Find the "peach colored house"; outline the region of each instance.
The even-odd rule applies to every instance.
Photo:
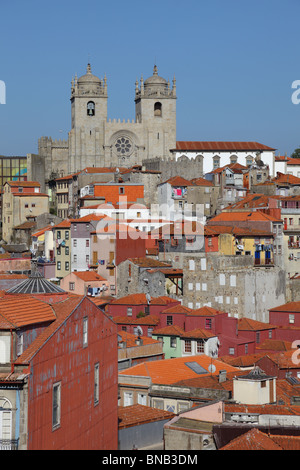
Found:
[[[60,283],[60,287],[66,291],[71,292],[75,294],[82,295],[86,295],[94,297],[99,297],[103,295],[110,295],[110,289],[109,282],[103,277],[94,271],[73,271],[62,279],[61,279]]]

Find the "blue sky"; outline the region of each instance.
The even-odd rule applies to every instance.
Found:
[[[119,1],[85,0],[51,0],[14,0],[0,4],[1,27],[0,32],[0,79],[6,83],[6,104],[0,104],[0,155],[24,155],[37,152],[38,137],[66,138],[70,129],[70,82],[75,73],[79,76],[85,74],[87,62],[91,62],[92,72],[102,78],[106,72],[108,83],[108,118],[134,119],[134,97],[135,79],[152,75],[154,61],[158,65],[158,74],[171,81],[175,73],[177,84],[177,140],[219,140],[256,141],[278,149],[277,153],[289,155],[300,143],[300,106],[292,103],[292,82],[300,79],[299,0],[184,0]]]

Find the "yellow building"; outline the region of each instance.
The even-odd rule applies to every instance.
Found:
[[[249,255],[253,256],[256,265],[265,265],[274,263],[273,249],[274,243],[274,237],[273,233],[262,230],[256,229],[243,228],[234,226],[216,226],[210,225],[209,228],[219,235],[218,238],[218,252],[223,255],[238,255],[242,256]]]
[[[71,222],[67,219],[61,222],[53,227],[54,237],[54,245],[55,261],[56,265],[55,270],[55,277],[60,279],[63,278],[71,272]]]

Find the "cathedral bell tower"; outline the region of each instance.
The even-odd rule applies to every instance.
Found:
[[[103,80],[92,74],[90,64],[88,64],[86,74],[77,79],[77,75],[72,81],[71,86],[71,130],[69,133],[69,173],[78,171],[90,166],[101,166],[104,157],[103,153],[104,135],[105,124],[107,119],[107,81],[105,76]]]
[[[170,149],[176,148],[176,81],[174,76],[173,83],[173,88],[170,87],[170,82],[159,76],[156,64],[153,70],[153,75],[144,81],[142,77],[139,85],[136,81],[135,88],[135,115],[136,123],[141,123],[144,130],[144,136],[146,144],[146,150],[147,158],[166,157],[170,156]]]

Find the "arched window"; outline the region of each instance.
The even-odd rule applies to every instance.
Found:
[[[90,116],[94,116],[95,114],[95,103],[93,101],[89,101],[87,104],[87,115]]]
[[[216,155],[213,158],[213,169],[219,168],[220,164],[220,156]]]
[[[12,406],[9,400],[4,397],[0,397],[0,449],[10,449],[12,436]]]
[[[154,116],[156,116],[161,117],[162,115],[162,104],[160,102],[156,102],[154,105]]]
[[[253,157],[250,155],[249,154],[246,158],[246,165],[249,166],[253,163]]]

